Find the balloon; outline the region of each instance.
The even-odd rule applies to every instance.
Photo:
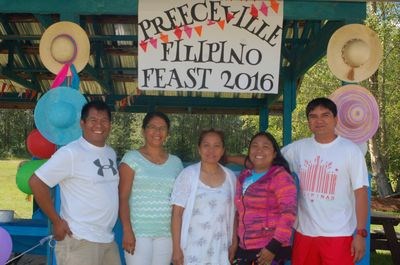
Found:
[[[54,144],[50,142],[45,138],[43,136],[37,129],[33,129],[29,134],[26,141],[27,148],[30,154],[35,157],[42,159],[46,159],[51,157],[51,156],[56,150],[57,146]]]
[[[9,258],[11,254],[12,248],[12,240],[10,235],[4,228],[0,227],[0,264],[5,264]]]
[[[23,192],[29,195],[33,193],[32,192],[28,182],[31,176],[34,172],[37,169],[47,161],[48,160],[33,160],[23,163],[23,164],[18,170],[16,176],[16,183],[18,188]]]

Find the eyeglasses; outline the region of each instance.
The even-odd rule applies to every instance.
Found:
[[[168,127],[166,126],[160,126],[160,127],[153,125],[147,125],[146,128],[147,129],[154,132],[155,131],[163,132],[167,132],[168,131]]]

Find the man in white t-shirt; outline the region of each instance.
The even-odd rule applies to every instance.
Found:
[[[349,140],[335,134],[335,127],[337,123],[337,109],[335,103],[327,98],[318,98],[309,102],[306,109],[306,113],[309,127],[314,136],[293,142],[282,149],[282,153],[288,161],[292,171],[296,173],[300,182],[300,186],[298,206],[298,217],[293,247],[292,265],[350,265],[360,260],[366,252],[365,238],[367,234],[366,228],[368,213],[368,173],[364,157],[358,146]]]
[[[75,265],[79,264],[94,265],[121,265],[118,248],[114,240],[114,234],[112,230],[116,222],[118,214],[118,189],[119,175],[117,170],[116,153],[112,148],[105,144],[111,128],[111,113],[107,104],[101,101],[92,101],[83,106],[80,123],[83,136],[61,148],[41,167],[31,177],[29,183],[33,192],[35,200],[53,224],[53,236],[57,242],[55,251],[58,265]],[[58,184],[60,188],[61,206],[60,214],[56,213],[51,197],[49,189]]]

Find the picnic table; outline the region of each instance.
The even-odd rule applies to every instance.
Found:
[[[394,264],[400,264],[400,242],[399,237],[396,233],[394,227],[400,223],[400,215],[398,215],[381,212],[372,211],[371,216],[371,224],[380,225],[383,227],[383,230],[375,230],[371,232],[371,251],[374,251],[378,249],[383,250],[388,250],[391,252],[391,256]]]

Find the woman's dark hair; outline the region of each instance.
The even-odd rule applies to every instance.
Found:
[[[306,115],[307,119],[310,112],[312,111],[317,107],[323,107],[331,111],[334,117],[338,116],[337,115],[337,107],[336,105],[331,99],[323,97],[319,97],[321,98],[316,98],[310,101],[307,106],[306,109]]]
[[[109,119],[111,122],[111,111],[109,106],[104,102],[100,100],[95,100],[87,103],[82,107],[81,114],[81,120],[85,121],[87,118],[89,114],[90,109],[95,109],[98,111],[106,111]]]
[[[167,115],[162,112],[156,111],[152,112],[148,112],[145,116],[142,122],[142,129],[145,129],[150,121],[155,117],[158,117],[164,120],[167,125],[168,131],[170,128],[170,121]]]
[[[260,137],[258,136],[263,136],[270,140],[276,153],[276,155],[272,162],[272,165],[282,166],[290,175],[291,173],[290,168],[288,163],[286,159],[283,156],[281,152],[278,144],[274,137],[268,132],[259,132],[252,137],[249,144],[248,152],[250,152],[250,149],[251,145],[255,138]],[[246,160],[248,160],[249,155],[247,155]]]
[[[217,134],[220,138],[224,148],[225,146],[224,134],[223,131],[214,129],[215,128],[211,128],[211,129],[204,130],[200,133],[198,141],[198,146],[200,146],[204,139],[206,135],[212,133]]]
[[[220,139],[222,143],[223,148],[225,148],[225,144],[224,135],[223,131],[214,129],[215,128],[211,128],[211,129],[204,130],[200,133],[198,141],[198,146],[199,148],[204,139],[206,135],[213,133],[217,135]],[[226,164],[226,152],[224,149],[224,152],[222,156],[219,161],[219,163],[224,164]]]

